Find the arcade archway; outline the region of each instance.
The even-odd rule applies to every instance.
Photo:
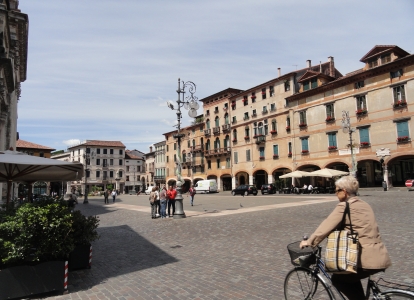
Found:
[[[257,189],[261,189],[261,186],[268,183],[268,174],[266,171],[262,170],[257,170],[253,175],[253,183],[256,187]]]

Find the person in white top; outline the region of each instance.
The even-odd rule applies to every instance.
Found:
[[[310,184],[309,183],[308,189],[308,193],[311,194],[313,190],[313,186]]]

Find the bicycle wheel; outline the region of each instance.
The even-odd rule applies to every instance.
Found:
[[[383,298],[380,299],[391,300],[395,300],[410,299],[414,299],[413,293],[402,291],[392,291],[388,292],[382,292],[381,295]]]
[[[334,299],[330,291],[326,286],[319,278],[312,275],[311,270],[306,268],[300,267],[296,267],[288,273],[285,279],[284,286],[284,294],[286,300],[302,300],[306,299],[321,300],[332,300]]]

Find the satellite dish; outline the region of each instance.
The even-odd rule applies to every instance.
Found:
[[[167,101],[167,105],[170,109],[174,110],[174,106],[172,102],[171,101]]]
[[[188,114],[191,118],[195,118],[197,115],[197,111],[194,109],[190,109]]]

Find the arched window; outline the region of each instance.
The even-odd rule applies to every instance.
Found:
[[[192,146],[195,147],[196,145],[196,143],[194,139],[192,141]]]
[[[271,123],[271,130],[275,132],[277,132],[277,124],[275,119],[273,119]]]
[[[253,128],[254,132],[253,130],[253,135],[256,136],[259,134],[258,131],[257,122],[254,122],[253,124]]]
[[[201,138],[200,143],[201,147],[204,147],[204,142],[203,138]]]
[[[191,140],[188,140],[187,143],[187,147],[190,148],[190,144],[191,146],[190,141]]]
[[[217,137],[214,144],[214,149],[219,149],[220,147],[220,141],[218,137]]]
[[[226,125],[229,124],[229,116],[227,112],[225,115],[225,123]]]
[[[290,125],[290,118],[289,115],[286,119],[286,127],[290,127],[291,123]]]
[[[210,150],[210,140],[208,139],[206,143],[206,150]]]
[[[219,123],[219,118],[218,115],[215,119],[215,127],[219,127],[220,126]]]
[[[264,133],[263,123],[261,122],[259,122],[258,125],[258,135],[263,135]]]
[[[224,148],[226,148],[230,146],[229,135],[226,135],[226,136],[224,140]]]
[[[250,135],[249,131],[249,127],[247,125],[245,128],[245,137],[249,137]]]
[[[237,141],[237,131],[235,128],[233,131],[233,141]]]
[[[208,118],[206,121],[206,125],[207,129],[210,129],[210,121]]]

